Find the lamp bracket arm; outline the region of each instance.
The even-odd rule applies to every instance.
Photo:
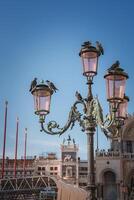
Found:
[[[45,121],[46,120],[40,120],[41,126],[41,131],[43,131],[50,135],[59,135],[59,136],[61,135],[71,127],[71,129],[73,128],[76,121],[78,121],[80,123],[82,121],[81,118],[82,114],[77,110],[77,104],[79,104],[83,105],[84,109],[83,110],[84,114],[86,111],[86,105],[84,101],[82,100],[78,100],[80,101],[76,101],[71,108],[70,112],[69,113],[68,119],[65,125],[61,128],[59,124],[55,121],[51,121],[47,123],[44,127]]]
[[[102,108],[98,99],[98,97],[96,97],[92,99],[89,105],[90,110],[89,108],[88,111],[89,109],[89,115],[92,115],[94,120],[95,120],[96,124],[98,124],[100,127],[102,131],[103,131],[107,138],[111,138],[111,140],[114,136],[114,138],[119,136],[119,131],[115,123],[115,112],[110,112],[110,114],[107,114],[104,120],[103,116],[103,112]]]
[[[112,127],[104,128],[106,127],[102,128],[101,129],[105,135],[108,139],[113,139],[114,137],[114,139],[119,137],[119,133],[120,135],[119,130],[116,126],[110,126]]]
[[[114,124],[115,120],[115,113],[113,112],[109,113],[111,114],[107,114],[105,118],[103,128],[104,126],[106,130],[107,129],[109,128]]]
[[[94,121],[95,119],[96,125],[97,123],[100,127],[104,125],[103,115],[103,111],[99,101],[98,98],[99,97],[94,97],[91,101],[89,105],[89,109],[87,110],[89,110],[89,114],[87,115],[92,116],[93,116]]]

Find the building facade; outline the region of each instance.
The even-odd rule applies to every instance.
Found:
[[[96,180],[97,192],[98,200],[130,200],[134,199],[134,116],[129,116],[125,123],[125,124],[120,133],[121,137],[115,140],[111,141],[111,144],[108,150],[103,150],[97,149],[95,153],[95,166]],[[25,172],[23,164],[24,160],[23,159],[17,160],[17,168],[16,175],[17,177],[28,176],[43,176],[48,175],[56,177],[58,179],[63,180],[67,183],[70,183],[85,188],[87,184],[87,161],[81,160],[78,156],[78,152],[79,148],[74,139],[69,136],[66,140],[64,139],[61,145],[61,158],[59,159],[57,158],[55,153],[50,153],[46,156],[34,157],[26,160]],[[10,178],[14,177],[14,160],[7,158],[5,162],[4,178]],[[0,160],[0,164],[2,167],[2,160]],[[2,169],[0,167],[0,175]]]
[[[127,199],[134,199],[134,118],[133,116],[129,116],[129,117],[126,121],[124,126],[121,131],[121,137],[111,142],[111,146],[109,150],[108,151],[102,150],[97,150],[96,153],[96,182],[98,187],[98,193],[99,199],[109,199],[107,200],[120,199],[122,200]]]

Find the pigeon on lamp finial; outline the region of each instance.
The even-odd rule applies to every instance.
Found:
[[[104,50],[101,44],[101,42],[100,44],[97,40],[96,42],[96,47],[99,52],[103,55],[104,55]]]
[[[57,90],[58,90],[55,85],[51,82],[47,80],[46,82],[51,90],[55,92],[55,94]]]
[[[34,88],[36,87],[37,83],[37,78],[34,78],[34,79],[31,83],[29,91],[31,92],[33,89]]]
[[[107,70],[110,71],[114,70],[119,69],[120,63],[118,60]]]
[[[93,44],[89,41],[85,41],[82,45],[82,47],[89,47]]]
[[[75,95],[78,101],[81,101],[83,99],[81,95],[77,90],[75,94]]]

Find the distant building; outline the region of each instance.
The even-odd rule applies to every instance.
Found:
[[[115,140],[111,141],[111,146],[109,150],[108,151],[102,150],[100,150],[96,151],[96,182],[98,187],[98,193],[99,199],[105,199],[112,200],[116,199],[123,200],[134,199],[134,116],[129,116],[129,118],[127,119],[125,124],[121,131],[121,137]]]
[[[115,140],[111,141],[111,146],[107,151],[103,150],[97,149],[95,153],[95,161],[96,181],[98,200],[134,200],[134,117],[130,115],[121,131],[121,137]],[[23,166],[24,161],[23,158],[17,161],[17,177],[26,176],[45,175],[49,175],[54,176],[58,179],[62,179],[67,183],[75,184],[79,186],[84,188],[87,184],[87,161],[81,160],[78,156],[78,152],[79,148],[76,144],[74,138],[73,141],[69,135],[66,140],[64,139],[61,145],[61,159],[57,158],[55,153],[48,153],[47,156],[42,156],[30,158],[30,156],[26,161],[25,174]],[[6,178],[14,176],[14,160],[7,158],[5,162],[5,173],[4,177]],[[2,162],[0,159],[0,166]],[[1,173],[1,167],[0,169],[0,175]]]

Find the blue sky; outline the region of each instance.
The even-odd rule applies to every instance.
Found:
[[[78,55],[81,45],[84,41],[91,40],[92,42],[99,41],[103,44],[105,51],[105,55],[100,57],[99,64],[98,74],[94,79],[93,91],[94,95],[98,94],[101,103],[105,114],[108,112],[108,105],[106,101],[105,82],[103,78],[107,68],[118,59],[121,65],[130,76],[130,78],[127,82],[126,94],[130,97],[129,112],[133,113],[134,97],[133,88],[134,78],[134,70],[133,66],[134,50],[133,52],[134,44],[134,3],[132,0],[128,1],[114,0],[103,0],[99,1],[83,0],[54,1],[46,0],[0,0],[0,83],[1,87],[0,92],[0,151],[2,155],[4,120],[4,104],[5,100],[9,100],[8,111],[7,140],[6,149],[6,155],[13,156],[14,152],[16,125],[16,118],[18,115],[20,120],[19,127],[19,149],[18,147],[19,156],[23,155],[24,149],[24,128],[28,127],[28,144],[27,151],[28,155],[38,154],[45,152],[56,151],[60,157],[59,151],[60,145],[64,137],[70,134],[74,138],[79,145],[80,150],[79,154],[84,160],[86,157],[86,135],[80,131],[80,129],[77,125],[72,131],[68,131],[65,135],[60,138],[57,136],[50,136],[40,133],[40,126],[38,122],[38,118],[34,114],[32,97],[28,91],[31,80],[36,76],[40,80],[52,80],[60,91],[52,96],[51,112],[47,120],[53,119],[58,121],[62,126],[66,122],[69,110],[75,99],[75,91],[78,90],[85,97],[87,93],[86,81],[82,74],[82,66],[81,61]],[[108,147],[109,142],[100,131],[99,133],[99,144],[100,148]]]

